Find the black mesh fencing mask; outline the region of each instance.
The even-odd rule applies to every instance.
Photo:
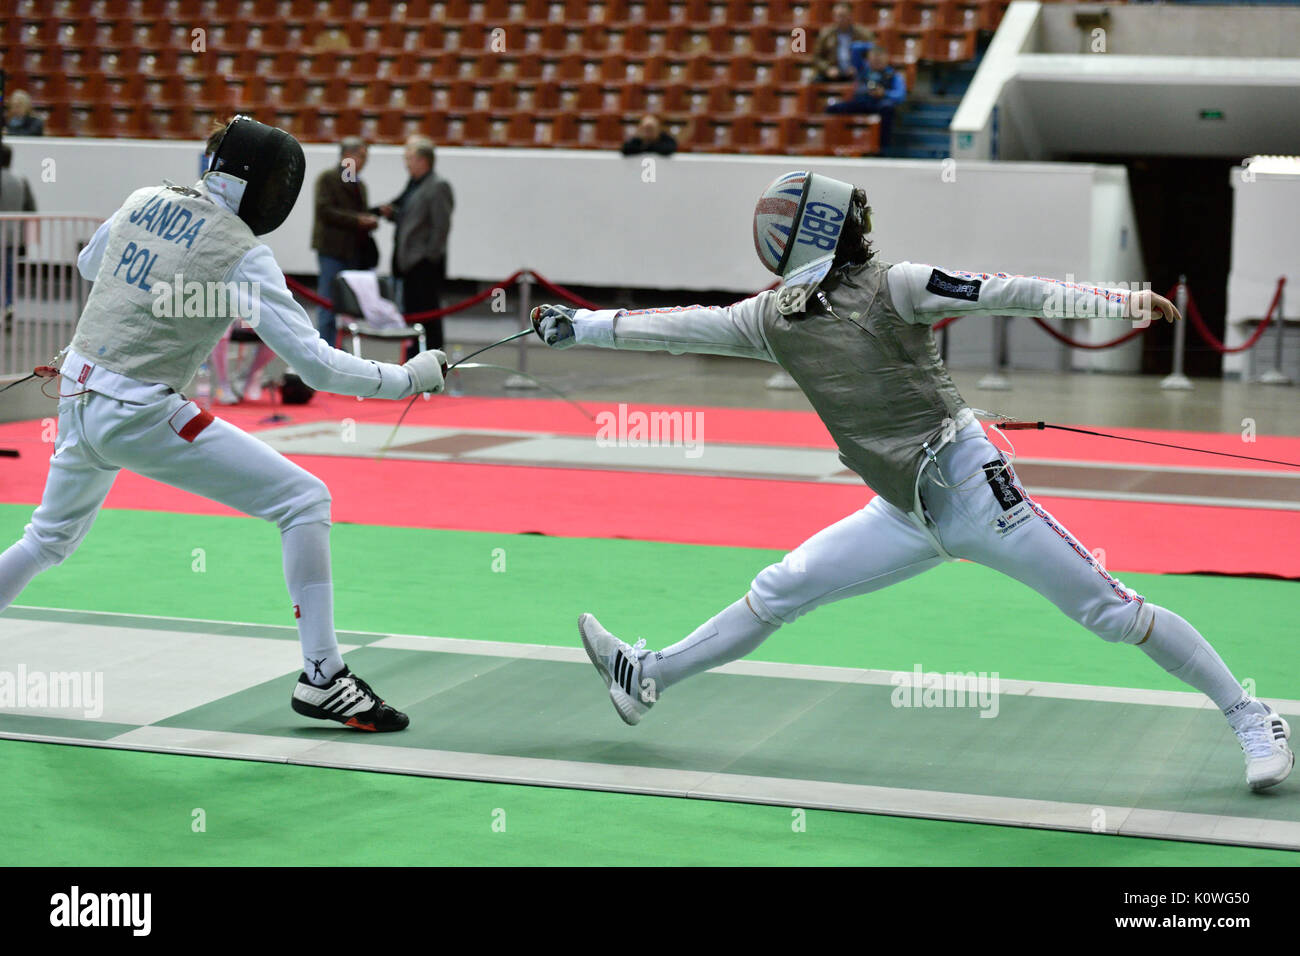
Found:
[[[231,121],[214,155],[205,179],[217,179],[216,188],[236,205],[236,213],[258,237],[271,232],[285,221],[294,207],[302,186],[305,170],[305,157],[301,146],[293,136],[281,129],[265,125],[241,114]]]

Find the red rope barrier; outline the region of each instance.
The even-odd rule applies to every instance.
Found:
[[[285,277],[286,285],[294,294],[299,295],[316,305],[331,309],[333,308],[333,303],[329,300],[322,297],[306,286],[287,275]]]
[[[1188,316],[1199,335],[1213,349],[1221,354],[1230,354],[1245,351],[1254,346],[1262,336],[1272,320],[1273,314],[1279,302],[1286,280],[1285,276],[1279,278],[1273,299],[1266,313],[1257,329],[1241,346],[1228,347],[1212,333],[1203,320],[1189,290],[1188,295]]]
[[[422,322],[434,319],[440,319],[448,315],[462,311],[487,299],[497,291],[515,283],[525,270],[518,270],[510,276],[477,294],[450,306],[420,313],[414,313],[403,316],[409,322]]]
[[[1142,333],[1146,329],[1142,328],[1133,330],[1118,338],[1109,342],[1095,344],[1079,342],[1065,336],[1036,316],[1030,319],[1056,339],[1070,346],[1083,349],[1098,350],[1118,346]],[[943,319],[935,323],[932,329],[937,332],[963,317],[962,315],[955,315]]]
[[[1031,317],[1032,321],[1054,338],[1071,347],[1089,350],[1101,350],[1118,346],[1142,334],[1149,326],[1136,328],[1113,340],[1102,343],[1085,343],[1074,340],[1057,331],[1041,319],[1037,317]]]
[[[530,270],[533,277],[540,286],[582,308],[595,311],[600,309],[599,305],[583,298],[569,290],[552,282],[534,271]]]
[[[421,322],[437,319],[465,310],[485,300],[498,290],[514,284],[525,270],[518,271],[473,296],[447,307],[417,313],[405,314],[404,318],[408,323]],[[333,302],[320,296],[309,288],[286,275],[286,283],[292,292],[299,295],[316,305],[334,310]]]
[[[1135,329],[1116,339],[1109,342],[1094,344],[1078,342],[1060,333],[1038,317],[1030,317],[1034,322],[1059,341],[1070,346],[1083,349],[1098,350],[1118,346],[1142,333],[1146,328]],[[962,315],[955,315],[943,319],[935,323],[932,329],[937,332],[963,317]]]

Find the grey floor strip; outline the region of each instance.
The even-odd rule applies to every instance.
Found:
[[[339,640],[351,646],[577,663],[588,661],[581,647],[571,647],[358,631],[339,631]],[[298,638],[296,628],[241,624],[230,622],[89,611],[74,611],[15,605],[0,615],[16,619],[171,631],[206,632],[218,635]],[[1135,704],[1212,710],[1213,704],[1200,693],[998,678],[996,693],[1003,695]],[[714,669],[713,673],[792,679],[922,688],[936,676],[926,673],[741,660]],[[1264,697],[1281,714],[1300,716],[1300,701]]]
[[[932,674],[738,661],[674,689],[675,706],[662,706],[635,732],[617,721],[580,648],[374,634],[348,660],[387,689],[412,715],[411,731],[377,738],[303,720],[286,707],[297,652],[278,641],[223,634],[208,640],[159,616],[140,629],[138,616],[82,614],[75,624],[20,619],[0,635],[0,651],[54,673],[80,660],[103,670],[110,694],[102,719],[0,720],[0,737],[509,783],[592,789],[1259,846],[1300,849],[1300,813],[1291,784],[1260,796],[1246,791],[1234,739],[1219,715],[1198,694],[1022,681],[985,685],[994,702],[900,703],[893,695],[924,687]],[[226,640],[251,647],[215,697],[207,683],[178,681],[169,699],[150,700],[149,689],[184,663],[167,655],[207,653],[218,668]],[[116,665],[111,649],[130,641],[137,664]],[[1286,712],[1296,712],[1297,702],[1278,702]],[[149,699],[149,712],[129,709]]]
[[[141,727],[107,741],[19,734],[0,734],[9,739],[160,753],[222,757],[296,765],[437,777],[514,785],[527,785],[688,798],[977,823],[1291,850],[1300,849],[1300,823],[1219,815],[1150,810],[997,796],[634,766],[392,747],[372,744],[330,742],[178,728]]]

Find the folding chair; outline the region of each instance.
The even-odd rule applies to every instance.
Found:
[[[331,295],[338,324],[351,338],[351,350],[355,356],[362,357],[361,340],[367,338],[406,343],[413,339],[417,340],[421,352],[426,350],[425,326],[421,323],[415,323],[403,328],[384,328],[376,327],[365,321],[360,304],[352,288],[340,275],[336,275],[331,285]],[[391,302],[393,297],[392,279],[381,276],[378,281],[381,296]]]

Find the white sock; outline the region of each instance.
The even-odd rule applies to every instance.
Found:
[[[291,600],[294,604],[304,664],[304,672],[312,683],[324,687],[344,666],[338,647],[333,620],[333,597],[329,545],[329,523],[313,522],[294,526],[282,533],[284,572]]]
[[[749,607],[746,598],[741,598],[695,630],[691,635],[659,652],[650,652],[642,660],[641,680],[652,680],[656,693],[693,675],[747,655],[780,627],[760,620]]]
[[[6,608],[13,602],[35,575],[42,570],[41,564],[19,543],[15,543],[0,555],[0,610]]]
[[[1270,709],[1262,702],[1248,695],[1243,692],[1239,701],[1231,707],[1225,709],[1224,713],[1230,725],[1236,732],[1243,728],[1251,716],[1268,714]]]
[[[1154,613],[1152,628],[1146,640],[1138,645],[1153,660],[1171,674],[1208,696],[1230,718],[1244,716],[1252,711],[1248,705],[1244,706],[1245,692],[1221,658],[1197,630],[1178,614],[1159,606],[1150,605]]]

